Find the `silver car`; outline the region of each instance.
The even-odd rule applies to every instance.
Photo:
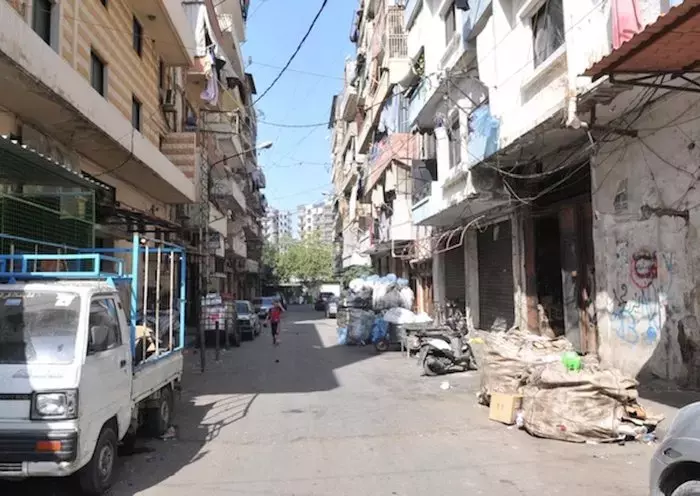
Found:
[[[650,496],[700,496],[700,421],[700,402],[695,402],[685,407],[680,410],[671,424],[664,438],[653,455],[650,468]]]

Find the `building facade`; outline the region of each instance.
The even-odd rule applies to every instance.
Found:
[[[2,77],[0,97],[0,166],[4,172],[0,192],[1,232],[8,236],[37,240],[43,247],[10,246],[5,240],[0,250],[39,249],[59,245],[79,248],[129,246],[132,231],[183,244],[191,249],[190,295],[208,290],[231,291],[236,275],[234,257],[251,258],[242,248],[249,242],[248,231],[261,230],[257,219],[262,213],[261,181],[255,158],[255,121],[250,94],[255,91],[252,76],[244,73],[240,45],[245,29],[245,10],[239,0],[190,2],[112,0],[100,1],[1,0],[0,6]],[[208,253],[206,263],[198,263],[196,253]],[[251,228],[236,231],[235,222]],[[198,233],[203,227],[208,243]]]
[[[400,235],[390,231],[392,265],[378,267],[381,272],[400,272],[399,263],[407,260],[423,305],[459,301],[472,328],[499,330],[515,327],[550,336],[565,335],[579,351],[598,354],[604,362],[640,378],[653,377],[697,387],[698,304],[695,295],[698,256],[694,243],[696,214],[693,119],[697,100],[694,80],[675,77],[694,65],[678,38],[700,20],[698,0],[643,2],[639,1],[505,0],[466,2],[455,0],[410,0],[402,5],[407,59],[411,69],[406,75],[391,77],[397,64],[381,64],[369,81],[387,81],[376,101],[348,74],[372,63],[373,46],[360,43],[356,60],[346,62],[346,88],[334,100],[332,116],[334,180],[338,202],[336,231],[346,264],[355,250],[370,254],[376,268],[372,244],[375,222],[383,220],[378,204],[395,205],[401,191],[387,195],[387,175],[397,185],[401,180],[386,172],[382,191],[377,192],[375,177],[390,138],[401,144],[388,147],[392,162],[405,163],[411,170],[410,220],[414,231]],[[383,2],[360,1],[353,38],[361,40],[381,30],[376,10]],[[406,110],[397,122],[387,109],[396,103]],[[367,124],[377,100],[383,116]]]
[[[298,228],[299,238],[303,238],[314,233],[318,234],[322,242],[327,243],[333,243],[334,237],[334,229],[335,215],[333,211],[333,204],[327,201],[323,201],[312,204],[297,206]]]
[[[269,208],[263,223],[264,236],[267,242],[274,245],[278,245],[281,239],[292,237],[293,231],[292,214],[288,211],[283,211],[273,208]]]

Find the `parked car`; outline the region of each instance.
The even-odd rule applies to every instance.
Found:
[[[255,311],[253,306],[250,301],[244,300],[236,300],[237,326],[242,338],[252,340],[261,333],[261,324],[258,316]]]
[[[335,297],[334,293],[326,292],[321,292],[316,300],[314,304],[314,309],[317,311],[326,311],[327,302],[331,299]]]
[[[336,318],[338,311],[339,300],[336,296],[327,301],[326,306],[326,318]]]
[[[279,301],[277,297],[263,297],[259,298],[253,298],[253,305],[261,323],[266,326],[268,321],[269,316],[269,312],[273,306],[275,301]]]
[[[665,437],[655,450],[650,466],[650,496],[700,496],[700,431],[700,424],[697,420],[700,413],[700,401],[686,406],[680,410],[669,427]]]

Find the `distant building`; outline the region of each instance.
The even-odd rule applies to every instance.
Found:
[[[332,243],[334,239],[334,226],[335,222],[333,208],[333,204],[327,201],[306,205],[301,205],[297,208],[298,222],[298,229],[300,238],[315,232],[320,233],[321,239],[325,242]]]
[[[263,222],[264,236],[268,243],[274,244],[278,244],[281,238],[292,236],[292,216],[291,212],[278,210],[279,209],[269,208]]]

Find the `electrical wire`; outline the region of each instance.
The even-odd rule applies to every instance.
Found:
[[[322,13],[326,7],[328,0],[323,0],[321,5],[318,11],[302,39],[284,66],[266,89],[254,100],[253,105],[260,101],[263,97],[267,95],[280,79],[289,67],[301,49],[311,33]]]

